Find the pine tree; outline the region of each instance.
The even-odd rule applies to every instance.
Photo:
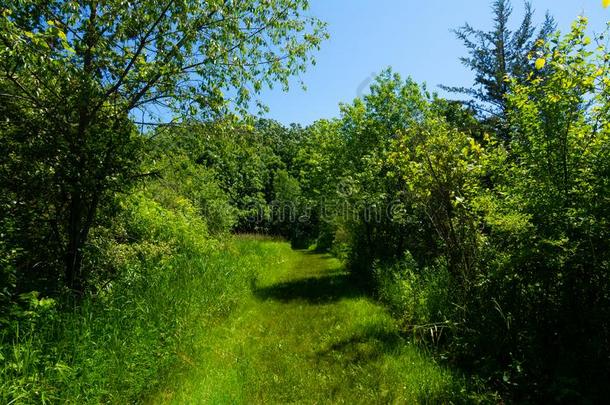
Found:
[[[492,5],[494,25],[492,30],[486,31],[474,28],[468,23],[453,32],[464,44],[468,51],[468,56],[460,58],[461,62],[475,73],[474,84],[472,88],[462,87],[440,86],[445,90],[467,96],[470,99],[466,102],[472,105],[481,116],[506,138],[506,116],[507,104],[505,96],[508,90],[508,84],[507,77],[515,78],[519,81],[523,81],[534,68],[527,55],[534,55],[542,40],[546,40],[556,28],[556,24],[552,16],[547,13],[541,27],[537,32],[533,21],[534,11],[530,2],[525,2],[525,14],[518,29],[513,32],[509,27],[509,22],[512,12],[511,0],[495,0]]]

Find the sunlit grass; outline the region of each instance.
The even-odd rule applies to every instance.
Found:
[[[382,307],[373,302],[351,284],[340,263],[329,256],[290,250],[286,243],[248,239],[238,242],[242,249],[257,249],[267,261],[253,286],[253,293],[248,295],[228,319],[212,328],[202,327],[179,368],[175,369],[165,386],[149,400],[154,403],[384,403],[471,402],[483,398],[469,392],[465,379],[438,364],[417,346],[408,342],[399,334],[395,322]]]
[[[0,397],[8,403],[126,403],[137,402],[160,403],[371,403],[472,402],[483,397],[471,392],[466,380],[436,361],[400,335],[394,319],[378,304],[354,287],[339,261],[329,256],[291,250],[288,243],[249,236],[214,246],[210,251],[188,250],[175,255],[158,267],[139,269],[146,277],[140,282],[116,287],[109,297],[87,299],[74,312],[49,312],[34,331],[24,330],[16,341],[4,343],[0,371]]]
[[[151,259],[132,263],[134,276],[127,281],[114,283],[103,295],[87,297],[73,309],[64,304],[36,314],[32,320],[19,325],[17,336],[7,336],[0,329],[0,403],[125,403],[136,402],[164,381],[168,369],[174,369],[177,363],[188,361],[188,349],[203,338],[202,332],[220,323],[236,309],[248,295],[257,273],[267,261],[273,262],[274,246],[267,250],[257,243],[234,244],[230,242],[220,243],[200,237],[196,243],[184,243],[178,252],[160,261]]]

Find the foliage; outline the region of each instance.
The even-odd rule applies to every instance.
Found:
[[[343,146],[339,156],[344,164],[341,171],[336,205],[340,208],[337,220],[339,228],[345,229],[349,237],[351,255],[350,259],[354,271],[365,283],[371,281],[370,267],[375,259],[392,260],[401,255],[405,249],[403,236],[406,232],[402,224],[392,221],[393,213],[388,211],[400,198],[397,194],[396,180],[386,174],[392,170],[387,160],[388,151],[401,132],[424,119],[428,106],[424,92],[411,78],[404,80],[397,74],[388,69],[377,77],[371,88],[370,94],[361,99],[357,99],[350,105],[342,105],[341,136],[343,140]]]
[[[318,251],[327,251],[334,246],[337,213],[340,203],[338,199],[342,185],[340,179],[344,168],[342,152],[344,141],[339,130],[340,120],[319,120],[304,130],[305,135],[299,144],[299,148],[292,167],[293,174],[298,180],[301,190],[301,200],[306,209],[306,213],[302,238],[311,242]]]
[[[579,18],[567,34],[554,33],[550,16],[536,33],[530,4],[518,30],[509,30],[510,2],[494,1],[494,29],[487,33],[466,25],[456,32],[470,52],[462,61],[476,73],[474,89],[452,89],[477,99],[482,104],[448,101],[388,69],[377,77],[366,95],[341,106],[341,117],[303,127],[247,116],[250,83],[256,91],[301,71],[324,35],[322,24],[304,15],[307,1],[146,2],[135,8],[112,2],[78,4],[60,1],[43,3],[27,1],[1,3],[0,36],[0,140],[6,152],[0,159],[0,397],[7,402],[113,402],[141,400],[175,365],[195,339],[219,343],[218,327],[239,304],[257,309],[229,322],[233,331],[245,328],[258,337],[262,309],[279,309],[266,299],[297,300],[299,312],[309,300],[317,300],[313,311],[350,311],[364,333],[351,338],[374,358],[363,369],[381,364],[395,370],[393,389],[409,376],[397,359],[412,360],[411,346],[385,314],[382,329],[359,319],[377,313],[361,295],[372,293],[391,310],[401,332],[436,349],[441,358],[465,368],[515,402],[600,402],[606,398],[610,353],[610,151],[610,60],[605,34],[588,38],[586,18]],[[289,252],[277,243],[232,243],[229,232],[253,232],[289,238],[293,247],[329,251],[345,261],[349,273],[315,274],[309,279],[268,284],[286,275],[267,271],[270,265],[308,275],[316,254]],[[269,387],[258,375],[216,372],[247,399]],[[466,400],[442,374],[416,358],[434,376],[438,396],[412,395],[410,399]],[[155,107],[168,116],[180,112],[184,118],[138,132],[136,110],[148,122]],[[287,361],[291,357],[261,348],[252,362]],[[296,380],[310,371],[285,365],[286,377]],[[234,377],[256,382],[258,391],[244,391]],[[231,350],[243,350],[243,336],[233,336]],[[231,106],[224,94],[234,95],[238,106]],[[362,352],[343,350],[359,359]]]
[[[420,219],[429,223],[440,243],[441,254],[447,260],[448,270],[457,278],[467,282],[476,268],[478,245],[478,224],[469,201],[477,194],[481,168],[479,160],[482,149],[474,140],[452,128],[439,118],[431,118],[419,125],[412,126],[406,134],[396,143],[396,149],[388,156],[388,163],[394,167],[402,183],[403,200],[408,202],[414,213],[419,213]],[[396,173],[390,172],[391,177]]]
[[[539,51],[540,45],[557,29],[554,19],[547,13],[537,33],[534,21],[534,12],[530,2],[525,1],[525,13],[519,27],[513,32],[509,25],[512,8],[510,0],[494,0],[492,4],[493,18],[493,28],[488,32],[473,28],[469,23],[454,31],[458,39],[462,41],[467,49],[468,56],[460,59],[463,64],[475,74],[474,84],[473,88],[440,86],[454,93],[462,94],[471,98],[470,102],[478,102],[476,109],[488,118],[490,125],[507,137],[506,126],[507,105],[506,96],[509,91],[511,79],[524,82],[533,70],[527,58]]]
[[[489,241],[496,258],[490,268],[492,285],[486,286],[487,306],[494,299],[506,324],[506,334],[501,341],[510,356],[493,362],[510,362],[510,382],[518,385],[531,378],[552,387],[557,400],[580,400],[584,390],[600,395],[601,381],[607,377],[608,322],[604,320],[610,307],[608,268],[608,203],[608,132],[608,50],[600,44],[592,51],[591,40],[585,35],[586,19],[580,18],[563,38],[557,35],[543,47],[546,64],[544,77],[532,75],[527,83],[514,82],[509,98],[512,140],[508,154],[500,148],[499,157],[489,164],[494,176],[495,189],[490,191],[493,201],[485,210],[490,233]],[[573,369],[587,375],[576,384],[569,382]]]
[[[410,329],[426,339],[430,337],[437,343],[454,317],[451,304],[457,298],[451,295],[455,290],[454,280],[444,264],[440,263],[426,268],[420,268],[408,250],[401,260],[388,267],[376,266],[374,269],[379,299],[388,306],[403,328]]]
[[[192,162],[187,156],[170,154],[166,154],[157,164],[162,168],[159,173],[159,180],[147,183],[146,190],[165,206],[176,208],[174,200],[178,196],[189,201],[196,210],[194,216],[203,220],[209,233],[215,237],[219,237],[231,230],[236,221],[236,210],[231,204],[227,195],[218,184],[217,176],[215,171]]]
[[[235,105],[245,111],[251,98],[250,85],[257,92],[276,81],[287,88],[289,76],[302,72],[311,60],[311,53],[326,35],[322,22],[306,15],[307,1],[190,1],[146,2],[127,6],[121,1],[88,2],[19,0],[1,2],[0,37],[0,94],[4,101],[0,110],[2,126],[1,140],[7,152],[2,165],[2,191],[12,203],[9,215],[20,219],[15,238],[25,253],[19,267],[25,274],[19,274],[19,284],[40,280],[81,293],[87,289],[90,275],[82,266],[84,249],[91,229],[97,222],[98,209],[110,201],[112,192],[126,190],[138,171],[142,137],[136,133],[133,116],[139,112],[147,122],[162,110],[169,114],[196,114],[205,117],[228,108],[228,94],[234,94]],[[47,239],[46,249],[37,249]],[[37,198],[26,198],[30,192]]]
[[[183,197],[174,194],[173,199],[166,195],[152,198],[145,191],[121,199],[122,210],[112,230],[96,229],[91,242],[104,251],[103,255],[115,270],[112,281],[100,284],[95,293],[85,297],[77,307],[66,307],[60,302],[32,294],[23,297],[27,311],[12,320],[9,329],[3,328],[0,356],[3,360],[0,370],[0,398],[6,403],[68,402],[73,403],[125,402],[138,400],[162,381],[164,373],[176,363],[196,330],[223,319],[234,309],[248,290],[261,262],[274,259],[255,249],[242,249],[237,255],[232,241],[219,242],[209,238],[206,224],[193,204]],[[8,334],[12,327],[15,333]]]

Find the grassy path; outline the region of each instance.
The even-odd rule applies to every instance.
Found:
[[[339,262],[330,256],[290,250],[286,243],[265,241],[248,241],[261,244],[261,249],[272,249],[276,253],[253,284],[253,291],[227,319],[207,329],[184,357],[184,367],[168,379],[167,386],[155,396],[154,403],[349,403],[395,403],[446,402],[464,395],[463,380],[454,376],[450,371],[438,365],[415,346],[404,341],[399,335],[393,321],[383,308],[369,299],[350,283]]]

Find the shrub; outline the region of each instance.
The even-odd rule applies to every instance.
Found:
[[[71,402],[75,403],[128,402],[140,398],[163,378],[163,373],[175,363],[179,352],[185,348],[193,335],[209,322],[227,315],[249,290],[256,270],[256,259],[247,251],[235,256],[233,244],[212,239],[208,234],[206,221],[200,217],[198,209],[186,198],[176,195],[171,199],[165,196],[157,201],[143,190],[119,200],[120,211],[111,227],[95,229],[88,255],[88,266],[103,265],[113,269],[102,276],[98,271],[100,283],[74,306],[74,301],[61,298],[56,301],[45,298],[34,292],[21,297],[20,313],[11,313],[10,332],[5,327],[0,337],[0,401],[7,403]],[[243,265],[248,260],[253,266]]]
[[[449,328],[454,327],[455,311],[452,304],[456,298],[452,294],[456,287],[456,283],[445,264],[439,263],[435,266],[420,268],[407,250],[403,259],[392,265],[383,265],[377,264],[374,269],[378,298],[386,304],[400,323],[405,331],[413,332],[416,338],[437,343],[446,336]]]

